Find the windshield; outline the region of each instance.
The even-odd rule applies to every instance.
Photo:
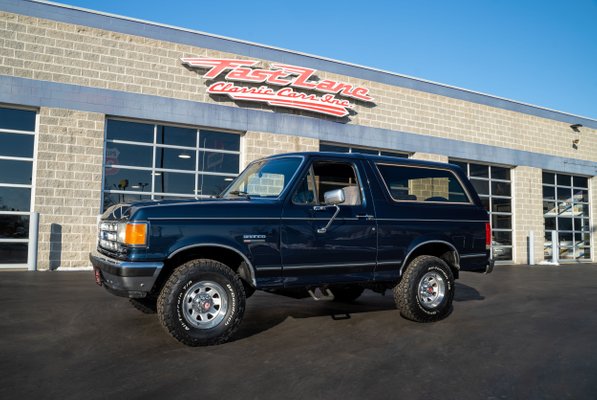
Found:
[[[223,192],[221,196],[226,198],[235,197],[278,197],[287,186],[302,162],[302,159],[298,157],[290,157],[286,158],[281,158],[257,161],[249,165],[237,179]]]

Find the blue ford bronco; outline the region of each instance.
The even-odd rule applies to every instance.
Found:
[[[488,215],[473,187],[459,167],[453,165],[362,154],[316,153],[293,153],[268,157],[251,163],[220,195],[207,199],[158,201],[116,205],[106,211],[100,220],[98,246],[90,256],[97,283],[116,295],[127,297],[141,311],[156,312],[165,329],[177,340],[189,346],[209,345],[227,342],[241,323],[247,298],[256,290],[285,295],[349,302],[356,300],[366,288],[382,293],[392,289],[397,307],[405,318],[421,322],[438,321],[450,313],[455,289],[454,282],[461,271],[491,272],[493,265],[490,255],[491,236]]]

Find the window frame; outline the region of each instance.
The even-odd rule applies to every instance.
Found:
[[[212,196],[199,193],[199,184],[204,177],[224,177],[227,186],[232,180],[238,176],[242,169],[244,132],[234,131],[212,127],[198,126],[174,123],[165,121],[143,120],[110,116],[106,116],[104,131],[104,149],[102,169],[102,182],[101,211],[105,211],[106,195],[133,196],[139,196],[138,201],[169,199],[193,199],[208,198]],[[106,171],[109,168],[127,169],[150,172],[149,191],[141,190],[123,190],[106,188]],[[110,143],[150,147],[152,154],[151,167],[142,167],[116,163],[107,163],[108,147]],[[140,124],[151,125],[153,132],[153,142],[141,142],[119,139],[108,139],[108,124],[109,120]],[[172,149],[191,152],[195,158],[193,170],[184,170],[172,168],[161,168],[157,166],[156,159],[159,149]],[[203,171],[199,170],[200,164],[199,159],[207,153],[218,153],[238,156],[238,171],[234,173]],[[194,185],[192,194],[173,192],[165,192],[163,186],[161,191],[156,192],[156,177],[163,173],[187,174],[193,176]],[[157,139],[158,131],[160,126],[188,129],[193,130],[195,134],[195,147],[158,143]],[[233,134],[239,137],[239,151],[200,147],[201,131],[208,131],[212,133],[218,133]]]
[[[28,252],[31,243],[31,228],[30,223],[32,214],[34,213],[36,188],[37,166],[38,138],[40,116],[39,109],[30,107],[0,103],[1,108],[12,110],[28,111],[34,113],[34,120],[33,131],[9,129],[0,128],[0,132],[10,134],[24,135],[33,136],[32,157],[8,156],[0,155],[0,159],[5,160],[30,162],[32,167],[30,184],[0,183],[0,187],[8,188],[29,189],[29,194],[28,211],[0,211],[0,215],[29,217],[29,233],[26,238],[0,238],[0,244],[7,245],[14,243],[19,245],[26,244]],[[0,263],[0,269],[15,268],[26,268],[30,260],[28,253],[25,262]]]

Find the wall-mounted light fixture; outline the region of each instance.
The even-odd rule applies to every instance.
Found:
[[[570,127],[573,131],[578,132],[579,132],[579,128],[584,127],[582,126],[584,125],[576,123],[578,124],[574,124],[570,125]]]

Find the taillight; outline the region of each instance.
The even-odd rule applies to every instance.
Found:
[[[490,249],[491,247],[491,227],[489,222],[488,221],[485,225],[485,241],[486,249]]]

